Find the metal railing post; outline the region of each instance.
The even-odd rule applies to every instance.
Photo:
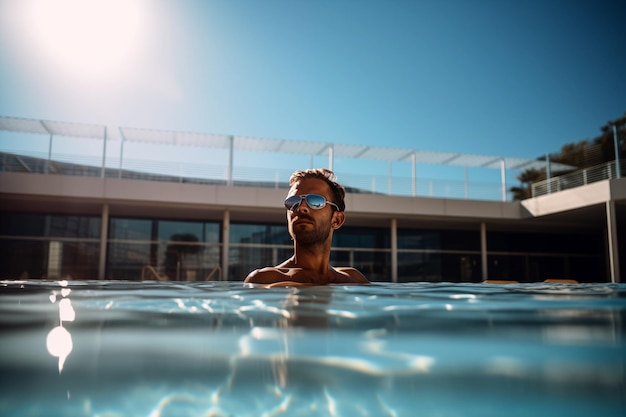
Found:
[[[227,181],[227,185],[232,187],[233,183],[233,165],[234,155],[233,157],[234,149],[234,136],[229,136],[229,155],[228,164]]]
[[[334,167],[334,148],[332,144],[328,146],[328,169],[332,171],[334,170],[333,165]]]
[[[417,182],[416,177],[417,173],[416,168],[416,163],[417,157],[415,152],[413,152],[411,156],[412,160],[412,195],[415,196],[417,195]]]
[[[466,165],[464,168],[464,193],[465,199],[469,199],[469,181],[468,168]],[[503,201],[505,201],[505,199],[503,196]]]
[[[391,195],[392,193],[392,161],[388,161],[388,195]]]
[[[502,201],[504,202],[507,200],[506,195],[506,164],[504,159],[501,159],[501,173],[502,193]]]
[[[106,156],[107,135],[107,128],[105,125],[104,129],[103,144],[102,159],[101,174],[101,178],[105,178],[105,174]]]
[[[547,188],[547,192],[549,195],[552,191],[551,176],[551,170],[550,153],[546,154],[546,174]]]
[[[118,178],[120,179],[122,178],[123,162],[124,145],[125,141],[125,137],[122,128],[119,128],[120,135],[121,139],[120,148],[119,165],[118,170]]]
[[[618,133],[616,124],[613,124],[614,147],[615,151],[615,161],[616,177],[617,179],[621,178],[620,152]]]

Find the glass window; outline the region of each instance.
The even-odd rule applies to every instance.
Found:
[[[578,254],[585,253],[590,253],[599,254],[603,253],[603,239],[601,235],[597,234],[563,234],[529,233],[493,232],[488,232],[487,237],[488,251],[505,252],[554,253],[574,253]]]
[[[384,249],[388,249],[391,247],[390,242],[390,228],[375,228],[353,227],[343,227],[333,234],[333,247],[341,248],[361,248]]]
[[[124,240],[151,240],[153,232],[152,231],[153,221],[148,219],[134,219],[110,218],[108,235],[109,239]]]
[[[542,281],[551,278],[568,278],[566,271],[566,258],[559,256],[529,256],[528,258],[531,281]]]
[[[428,281],[441,281],[441,254],[429,252],[425,253],[420,253],[400,252],[398,255],[398,282]]]
[[[528,274],[527,261],[527,256],[523,255],[488,255],[487,259],[488,267],[487,269],[488,279],[495,280],[512,280],[526,283]],[[536,281],[539,279],[531,279],[531,281]]]
[[[108,258],[107,267],[107,279],[124,280],[141,280],[144,266],[151,265],[158,275],[158,261],[152,255],[152,250],[153,246],[148,243],[123,243],[117,242],[115,243],[109,243],[107,253]],[[148,280],[155,280],[159,277],[151,275],[151,271],[146,271],[149,276]]]
[[[41,241],[34,241],[6,239],[0,239],[0,266],[3,279],[37,279],[45,277],[47,274],[46,262],[47,246],[47,242]]]
[[[442,261],[441,265],[442,277],[442,281],[453,282],[478,282],[482,281],[481,270],[480,255],[472,254],[444,253],[441,257]]]
[[[442,238],[442,250],[469,250],[480,251],[480,232],[471,230],[444,230],[440,231]]]
[[[338,267],[349,266],[357,269],[364,274],[367,279],[371,281],[388,282],[391,280],[391,256],[390,251],[349,250],[345,249],[333,248],[330,259],[331,265]]]
[[[111,218],[110,223],[110,240],[107,253],[108,257],[107,279],[139,280],[169,280],[192,281],[215,280],[221,279],[221,252],[220,235],[221,225],[217,222],[179,221],[171,220]]]
[[[96,239],[100,237],[101,221],[99,217],[83,216],[49,215],[21,213],[3,213],[0,217],[0,235],[20,237],[52,237],[75,238],[91,238]]]
[[[45,236],[56,237],[99,238],[101,230],[101,219],[97,217],[71,216],[48,216],[47,235]]]
[[[398,249],[421,249],[444,250],[480,250],[480,231],[452,230],[436,230],[414,229],[398,229]]]
[[[605,277],[609,275],[606,265],[601,256],[593,257],[581,257],[573,257],[569,258],[569,273],[564,278],[569,278],[578,280],[580,282],[605,282]]]
[[[110,223],[109,238],[115,240],[171,241],[218,243],[220,240],[220,223],[214,222],[174,221],[169,220],[147,219],[110,218]]]
[[[398,229],[397,237],[398,241],[398,249],[441,249],[441,237],[439,232],[414,229]]]
[[[89,280],[98,278],[99,252],[99,243],[89,242],[45,241],[10,239],[0,239],[0,257],[1,273],[3,278],[16,279],[64,279]]]
[[[291,245],[293,244],[286,225],[256,224],[232,223],[230,226],[230,243],[243,243]]]
[[[293,255],[293,248],[263,247],[259,247],[241,246],[231,247],[229,253],[229,276],[230,280],[235,281],[244,280],[251,271],[267,266],[273,266],[281,263]]]
[[[398,281],[403,282],[426,281],[469,282],[479,282],[481,278],[480,255],[473,254],[429,252],[406,252],[398,252]]]
[[[206,244],[194,245],[171,243],[148,242],[144,243],[124,242],[113,242],[108,245],[108,260],[107,279],[142,280],[200,281],[209,280],[219,280],[221,276],[220,265],[220,254],[221,246],[217,244]]]
[[[186,241],[211,242],[219,242],[220,232],[220,223],[214,223],[190,222],[160,220],[162,221],[158,221],[158,240],[166,240],[177,241],[181,240]]]
[[[519,255],[488,255],[488,274],[490,279],[515,280],[521,282],[539,282],[550,278],[563,279],[573,279],[583,282],[592,282],[605,281],[601,277],[605,276],[606,266],[601,256],[572,256],[566,255],[560,256],[530,255],[523,254]]]
[[[398,252],[397,259],[398,257],[398,282],[409,282],[421,280],[420,277],[424,276],[423,269],[425,260],[424,257],[430,254],[418,253]]]

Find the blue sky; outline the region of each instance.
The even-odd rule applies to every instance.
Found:
[[[563,144],[595,137],[603,124],[626,113],[626,6],[622,0],[500,0],[395,1],[179,0],[0,0],[0,115],[160,129],[340,143],[359,144],[532,158],[558,151]]]

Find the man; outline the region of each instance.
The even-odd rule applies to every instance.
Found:
[[[345,220],[345,188],[337,183],[334,173],[327,169],[310,169],[294,171],[289,182],[290,188],[286,201],[288,229],[294,243],[294,252],[293,256],[275,267],[266,267],[252,271],[245,280],[245,284],[261,284],[265,286],[298,286],[336,284],[368,284],[369,282],[357,269],[349,267],[331,267],[330,262],[330,254],[333,232],[341,227]]]

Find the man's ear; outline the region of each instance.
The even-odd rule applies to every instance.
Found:
[[[344,212],[338,211],[334,211],[333,216],[333,218],[331,222],[331,225],[334,230],[338,229],[342,226],[345,221],[345,216]]]

